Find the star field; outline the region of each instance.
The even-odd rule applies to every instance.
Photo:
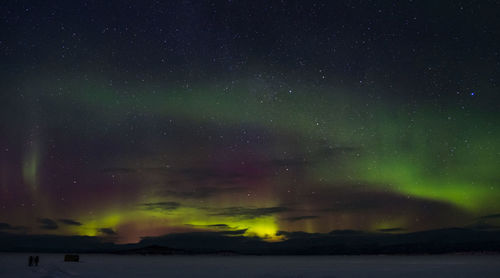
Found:
[[[88,1],[43,3],[27,1],[7,3],[0,8],[0,232],[16,233],[100,236],[119,243],[137,242],[143,237],[198,231],[216,231],[228,236],[258,237],[268,241],[282,240],[287,232],[326,233],[335,230],[357,230],[373,232],[406,232],[480,224],[499,225],[498,217],[486,217],[500,212],[499,167],[500,163],[498,78],[500,73],[497,2],[413,2],[382,3],[378,1],[312,2],[221,1],[179,2]]]

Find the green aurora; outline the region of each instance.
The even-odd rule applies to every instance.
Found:
[[[269,239],[280,239],[274,235],[278,230],[300,230],[316,232],[350,228],[372,230],[404,226],[411,230],[439,227],[439,223],[415,223],[422,212],[405,214],[377,212],[378,206],[327,213],[329,197],[335,199],[336,191],[352,190],[351,195],[384,192],[405,198],[434,202],[453,208],[465,218],[451,223],[466,225],[479,216],[494,213],[500,209],[497,201],[500,196],[496,187],[499,142],[495,140],[500,130],[491,124],[496,120],[476,107],[473,99],[464,107],[449,103],[443,104],[437,109],[431,105],[406,106],[398,99],[364,105],[362,99],[345,88],[322,88],[336,93],[312,92],[297,85],[275,92],[270,91],[252,92],[252,81],[241,82],[228,89],[221,84],[197,84],[187,88],[164,85],[127,85],[127,95],[119,93],[123,88],[108,85],[98,79],[84,81],[69,77],[65,82],[50,85],[32,81],[24,90],[27,98],[36,98],[41,107],[38,116],[47,119],[47,125],[37,127],[44,136],[23,153],[22,169],[24,184],[34,195],[22,201],[37,204],[37,210],[48,213],[49,218],[70,218],[82,224],[59,229],[53,232],[67,234],[98,235],[103,226],[118,231],[124,241],[134,241],[139,236],[175,231],[227,228],[233,230],[245,230],[248,236],[254,235]],[[97,202],[91,216],[86,209],[66,203],[74,213],[63,212],[44,197],[54,193],[44,176],[44,164],[50,160],[48,151],[40,151],[68,136],[72,138],[78,134],[85,140],[132,140],[128,149],[125,144],[119,147],[123,151],[99,162],[96,157],[89,157],[87,174],[101,176],[104,169],[110,168],[111,176],[132,180],[139,189],[136,193],[112,191],[105,194],[135,194],[108,202]],[[156,123],[182,122],[196,129],[216,129],[202,133],[214,137],[227,135],[231,144],[247,146],[258,155],[249,156],[242,151],[228,161],[250,159],[259,167],[271,167],[274,172],[255,179],[246,174],[227,190],[224,184],[207,185],[183,184],[170,186],[203,191],[203,186],[220,186],[222,194],[207,194],[201,207],[197,198],[185,198],[179,193],[158,195],[166,183],[179,173],[161,173],[152,169],[161,168],[165,161],[184,168],[209,154],[208,149],[221,148],[220,143],[208,141],[188,153],[175,151],[175,135],[161,133],[163,127],[141,126],[135,124],[133,117],[149,118]],[[257,214],[251,216],[216,214],[217,209],[242,207],[269,208],[288,206],[282,213]],[[258,132],[267,142],[258,143],[240,140],[234,132]],[[159,204],[172,201],[181,205],[170,209],[159,207],[154,210],[140,209],[141,203]],[[302,214],[326,214],[295,222],[285,221]],[[318,205],[302,196],[324,194]],[[369,222],[359,216],[364,210],[374,210]],[[72,118],[73,125],[64,124],[72,110],[81,114]],[[151,139],[158,143],[153,150],[145,146]],[[126,135],[136,131],[147,135],[134,138]],[[50,132],[63,128],[69,136]],[[57,96],[53,94],[57,87],[67,93]],[[240,175],[240,169],[227,169]],[[90,148],[88,156],[97,156]],[[9,174],[4,174],[3,180],[9,181]],[[156,141],[164,139],[167,145]],[[292,190],[295,199],[289,196]],[[278,161],[276,166],[269,162]]]
[[[409,232],[452,227],[500,227],[500,118],[498,80],[500,73],[497,6],[490,3],[468,5],[418,2],[356,5],[331,0],[324,3],[287,1],[271,4],[237,1],[191,3],[172,1],[151,4],[67,1],[59,4],[9,3],[0,8],[2,18],[0,56],[0,234],[55,235],[87,235],[121,243],[139,242],[141,238],[192,232],[215,232],[225,236],[257,237],[271,242],[286,239],[286,232],[326,233],[336,230],[358,230],[372,232]]]

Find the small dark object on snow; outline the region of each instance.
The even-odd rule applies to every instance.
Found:
[[[67,254],[66,254],[64,258],[64,261],[67,262],[79,262],[79,255]]]
[[[34,261],[35,266],[38,266],[39,260],[39,256],[35,256]]]
[[[33,264],[33,258],[34,260],[33,256],[30,256],[29,259],[29,266],[32,266]]]

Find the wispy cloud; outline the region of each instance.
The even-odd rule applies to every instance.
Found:
[[[44,219],[39,219],[38,221],[41,225],[40,224],[40,228],[47,230],[55,230],[59,228],[57,224],[54,220],[47,218],[42,218]]]
[[[487,215],[479,217],[478,219],[486,220],[491,219],[500,219],[500,214],[490,214],[492,215]]]
[[[159,211],[163,211],[166,212],[175,210],[179,208],[180,207],[180,203],[176,202],[155,202],[153,203],[143,203],[139,205],[140,209],[145,210]]]
[[[1,230],[10,231],[14,231],[23,230],[27,228],[23,226],[13,226],[7,223],[0,222],[0,232]]]
[[[293,217],[283,218],[283,220],[291,222],[302,221],[300,220],[315,219],[320,217],[316,215],[306,215],[304,216],[299,216]]]
[[[58,219],[59,222],[65,224],[65,225],[80,226],[82,225],[82,223],[71,219]]]
[[[210,215],[218,216],[235,217],[245,219],[250,219],[262,217],[289,211],[289,208],[285,207],[281,207],[264,207],[260,208],[242,207],[230,207],[218,209],[213,209],[214,212]]]
[[[118,234],[111,228],[101,228],[97,230],[99,231],[99,232],[103,234],[109,236],[113,236]]]
[[[198,187],[188,191],[166,190],[160,192],[161,195],[174,197],[186,199],[201,199],[210,197],[222,194],[230,193],[240,191],[245,189],[241,187]]]

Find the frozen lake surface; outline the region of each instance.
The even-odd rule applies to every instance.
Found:
[[[64,254],[40,254],[40,265],[36,267],[27,267],[29,254],[7,253],[0,253],[0,277],[4,278],[9,277],[239,277],[357,277],[451,277],[455,278],[464,277],[500,277],[500,256],[447,255],[425,256],[201,256],[157,256],[82,254],[79,263],[63,262]]]

